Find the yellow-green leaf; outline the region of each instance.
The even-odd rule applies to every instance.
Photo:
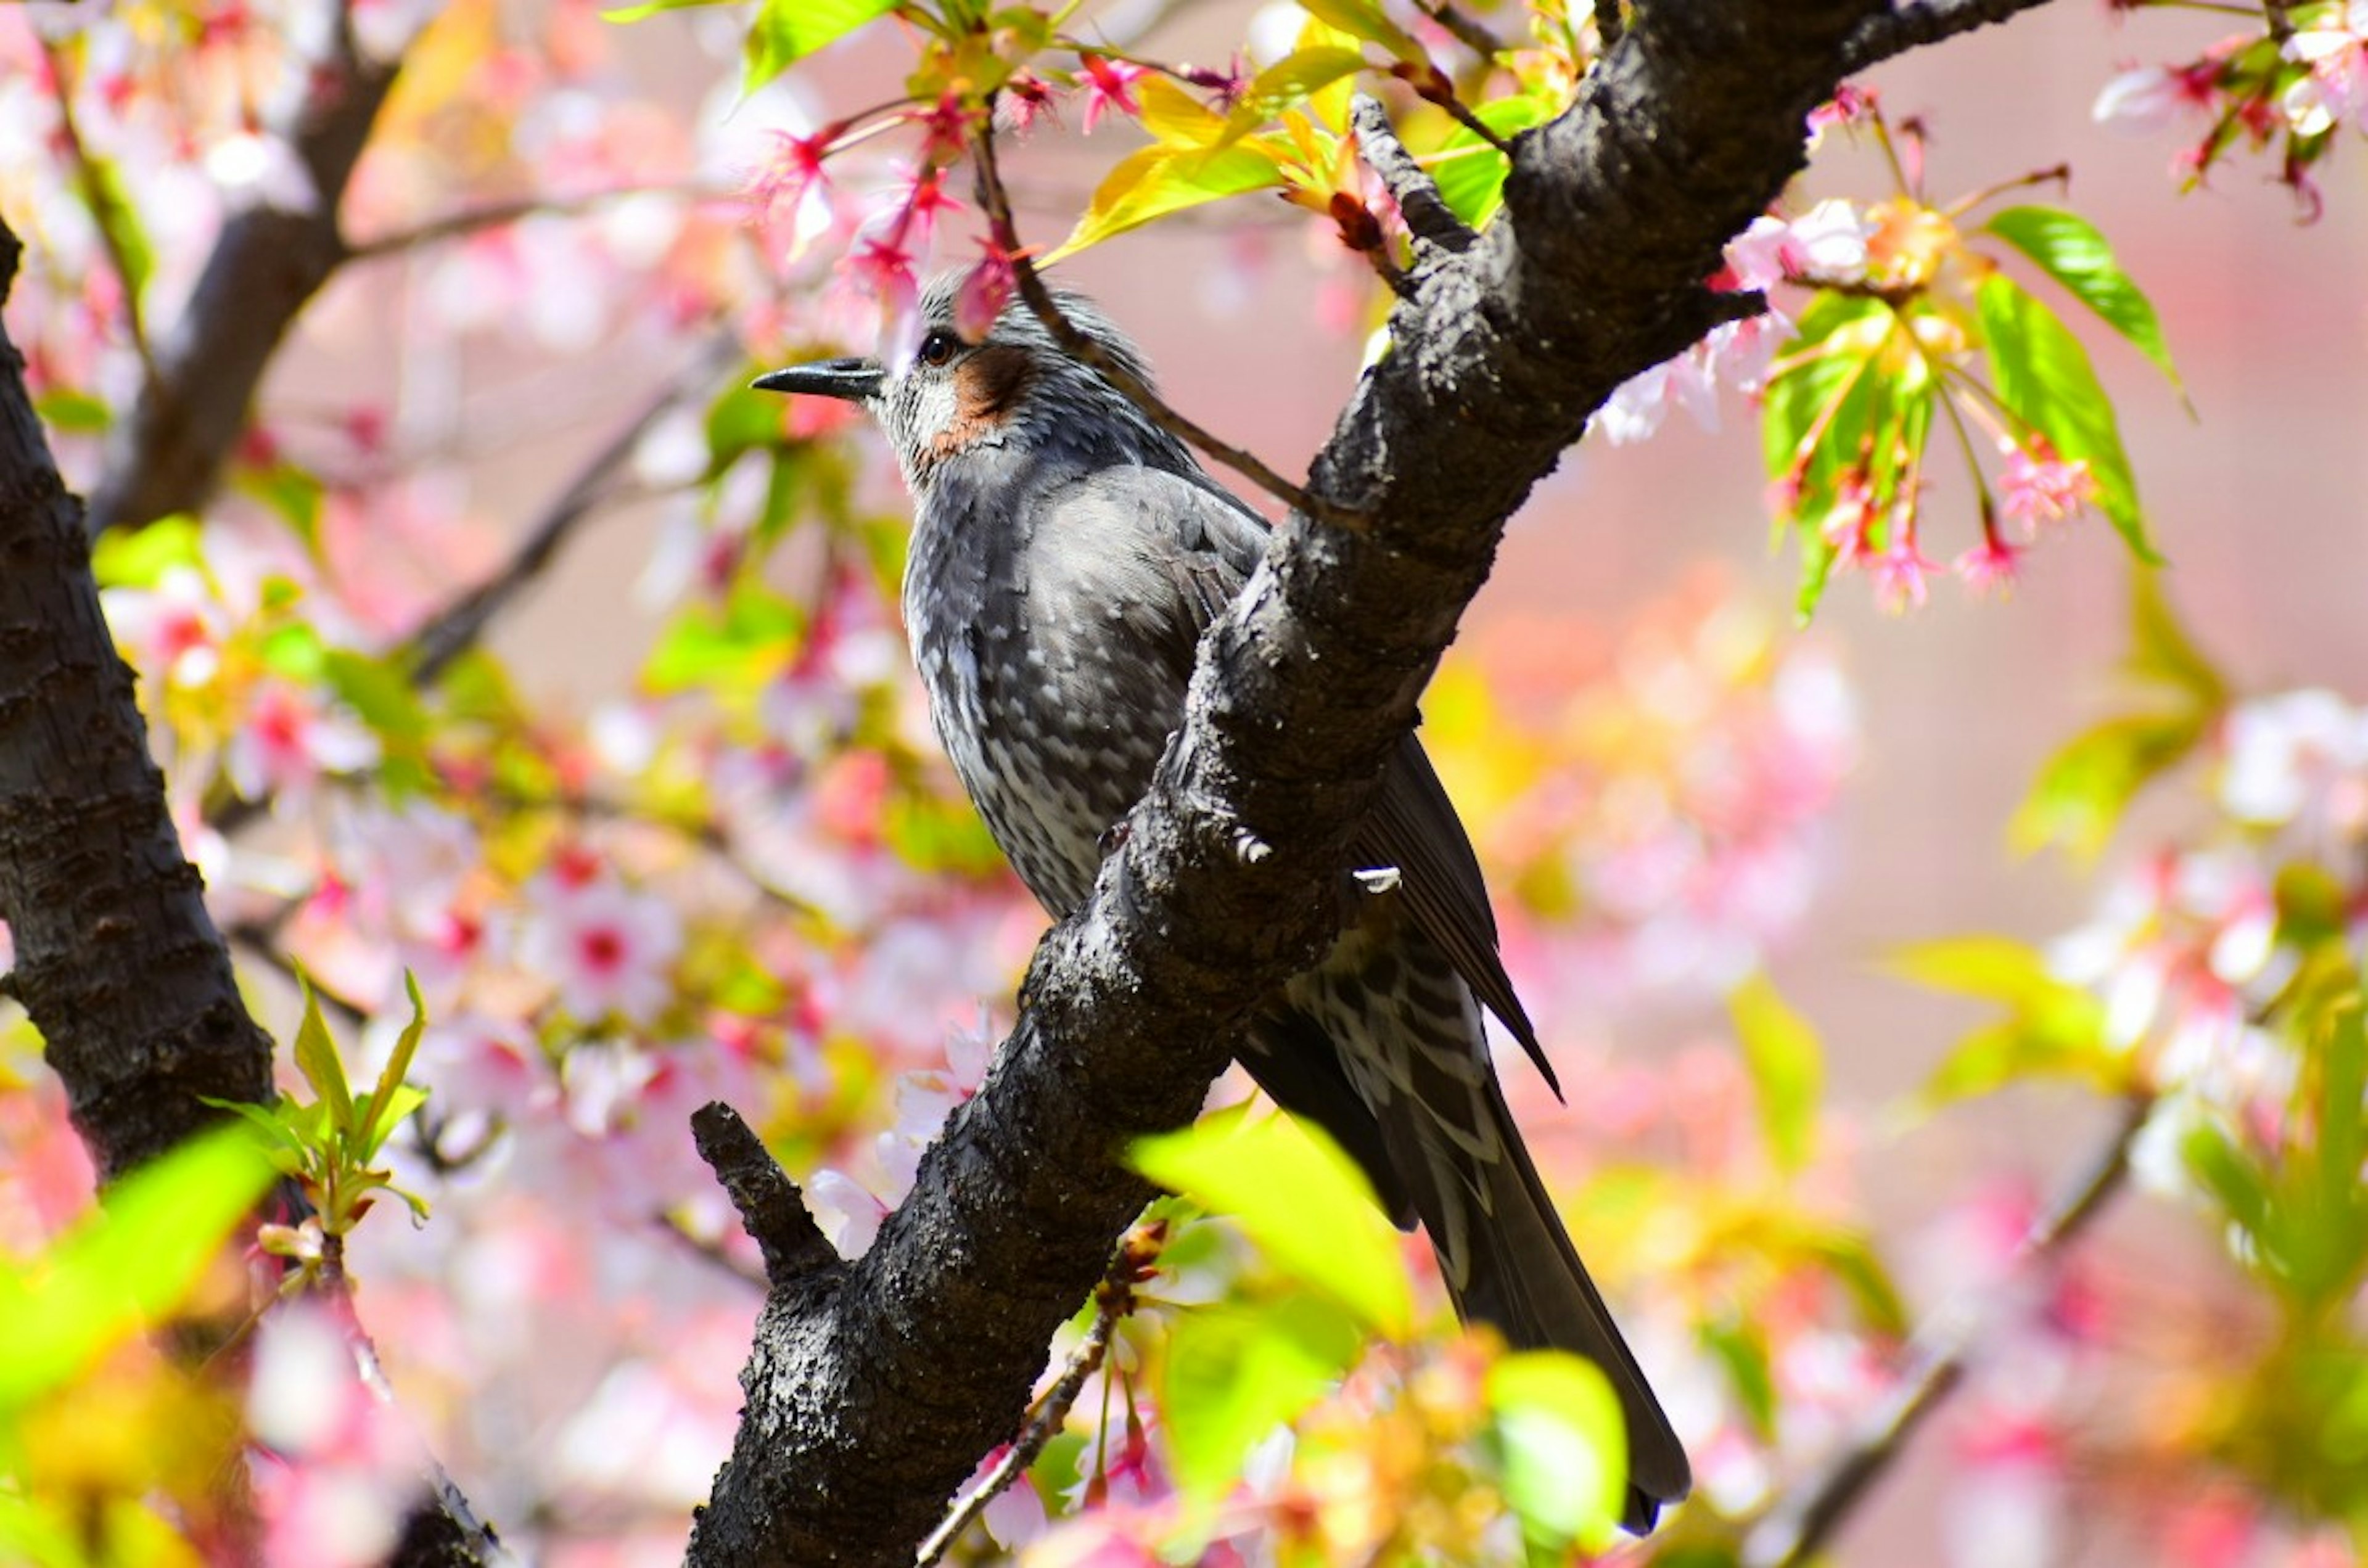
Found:
[[[1412,1318],[1411,1291],[1394,1228],[1384,1219],[1370,1185],[1350,1159],[1321,1131],[1281,1116],[1227,1125],[1213,1121],[1134,1142],[1129,1162],[1150,1179],[1215,1211],[1231,1215],[1277,1267],[1302,1283],[1328,1292],[1372,1327],[1394,1335],[1406,1332]]]
[[[1355,49],[1318,46],[1299,49],[1256,74],[1228,116],[1227,138],[1236,139],[1366,66],[1364,56]]]
[[[1140,123],[1156,141],[1175,148],[1208,148],[1226,134],[1229,121],[1162,74],[1146,74],[1134,86],[1141,108]]]
[[[1258,1307],[1218,1307],[1179,1315],[1167,1341],[1160,1408],[1171,1446],[1178,1483],[1187,1494],[1206,1500],[1237,1482],[1246,1454],[1277,1426],[1295,1418],[1326,1392],[1355,1359],[1363,1338],[1356,1322],[1326,1296],[1303,1291]]]
[[[305,1006],[292,1050],[298,1070],[329,1113],[331,1127],[340,1133],[351,1132],[355,1126],[352,1094],[340,1060],[323,1017],[317,996],[309,980],[299,976]]]
[[[2207,729],[2200,716],[2132,715],[2107,721],[2077,737],[2051,757],[2009,824],[2009,840],[2020,854],[2052,846],[2062,846],[2081,860],[2093,860],[2109,841],[2132,799],[2144,784],[2181,761],[2203,740]]]
[[[1626,1432],[1617,1398],[1604,1374],[1591,1364],[1564,1351],[1536,1351],[1508,1355],[1489,1369],[1486,1392],[1502,1466],[1504,1490],[1531,1538],[1557,1546],[1575,1542],[1592,1551],[1609,1545],[1623,1508],[1627,1479]]]
[[[1799,1170],[1811,1155],[1822,1084],[1822,1050],[1814,1027],[1785,1003],[1764,974],[1755,974],[1729,994],[1730,1014],[1757,1093],[1763,1135],[1778,1168],[1788,1173]]]
[[[1276,157],[1254,142],[1236,142],[1207,149],[1180,151],[1161,145],[1144,149],[1122,160],[1103,181],[1074,232],[1043,260],[1047,266],[1163,215],[1246,191],[1281,185],[1283,179]]]

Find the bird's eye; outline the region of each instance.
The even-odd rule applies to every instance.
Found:
[[[917,362],[931,368],[941,368],[953,358],[961,347],[960,340],[952,334],[942,331],[931,331],[922,341],[916,352]]]

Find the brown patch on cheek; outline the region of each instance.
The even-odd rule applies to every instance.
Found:
[[[952,420],[930,440],[932,457],[951,457],[998,433],[1011,419],[1033,379],[1026,349],[1001,344],[983,348],[966,357],[954,370],[956,406]]]

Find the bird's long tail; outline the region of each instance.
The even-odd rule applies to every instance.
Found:
[[[1327,1038],[1343,1077],[1371,1120],[1350,1114],[1337,1092],[1317,1096],[1306,1083],[1269,1083],[1288,1109],[1314,1112],[1368,1169],[1400,1222],[1417,1217],[1431,1243],[1460,1315],[1494,1325],[1513,1347],[1568,1349],[1599,1366],[1610,1380],[1624,1412],[1632,1483],[1624,1523],[1640,1533],[1650,1528],[1661,1506],[1688,1495],[1691,1473],[1682,1446],[1575,1249],[1521,1140],[1488,1059],[1477,1004],[1442,956],[1417,938],[1403,937],[1384,954],[1377,947],[1297,982],[1291,989],[1299,1048],[1268,1052],[1306,1063],[1311,1023]]]

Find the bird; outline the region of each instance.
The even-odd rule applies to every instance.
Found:
[[[1159,757],[1180,723],[1200,635],[1234,598],[1266,550],[1270,526],[1092,365],[1072,355],[1017,294],[974,338],[957,325],[961,272],[935,278],[919,297],[917,346],[899,359],[836,357],[758,376],[756,390],[843,399],[873,415],[893,448],[916,513],[902,586],[902,612],[936,731],[962,785],[1019,879],[1056,920],[1082,906],[1118,825],[1148,790]],[[1345,871],[1383,867],[1324,958],[1256,1008],[1236,1056],[1284,1111],[1320,1127],[1355,1160],[1400,1228],[1422,1224],[1459,1315],[1493,1325],[1512,1348],[1575,1351],[1605,1372],[1624,1413],[1631,1479],[1622,1523],[1639,1534],[1691,1488],[1686,1451],[1577,1253],[1521,1140],[1490,1059],[1482,1010],[1494,1014],[1553,1083],[1554,1074],[1499,957],[1497,926],[1471,841],[1417,738],[1410,732],[1395,749]],[[1152,371],[1135,345],[1083,293],[1055,288],[1056,309],[1113,365],[1148,388]]]

